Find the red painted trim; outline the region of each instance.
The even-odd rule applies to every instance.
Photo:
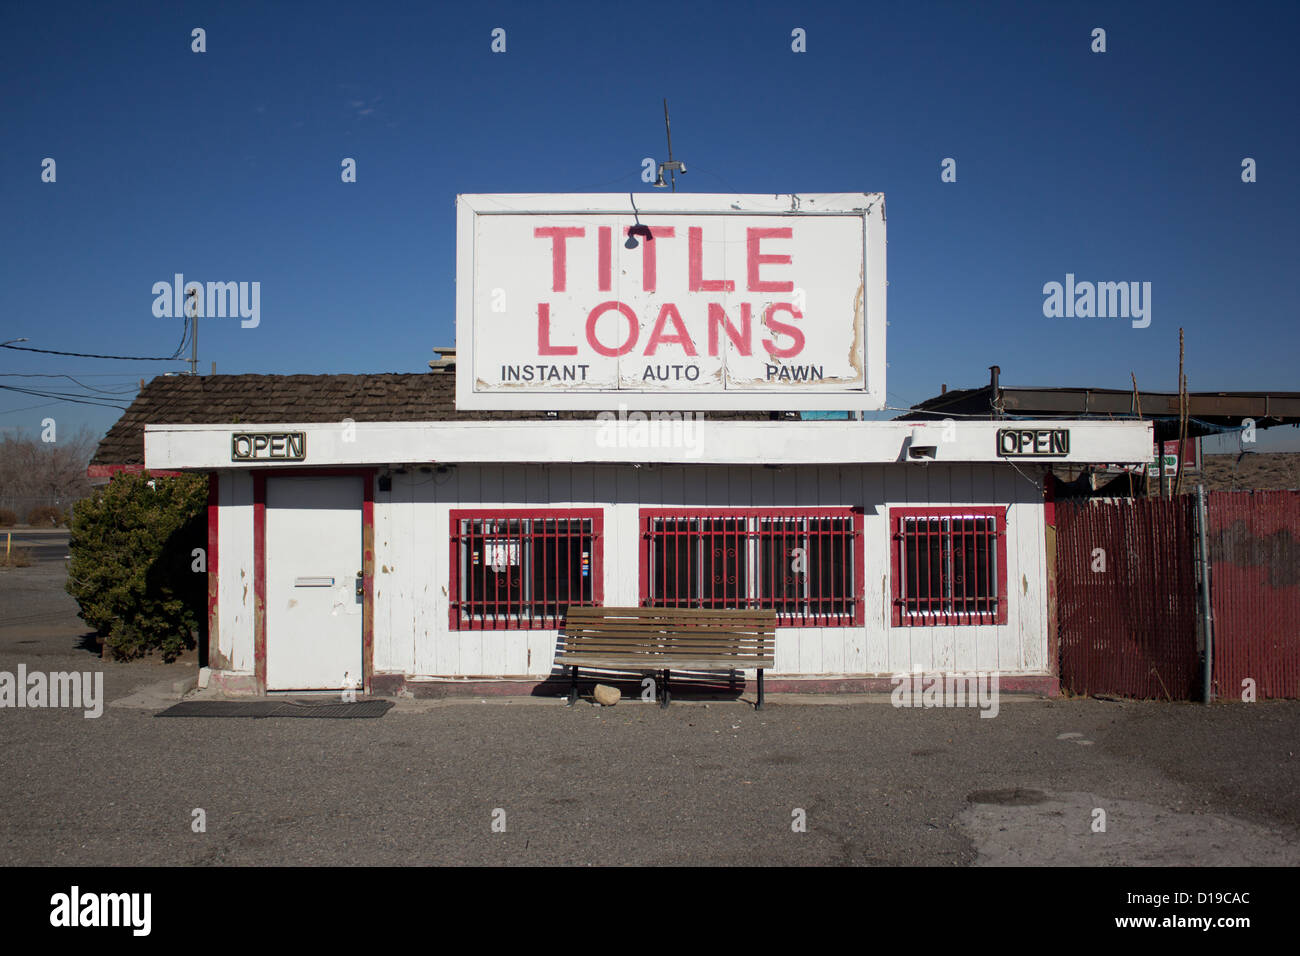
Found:
[[[1057,478],[1049,470],[1044,477],[1045,522],[1044,537],[1044,559],[1046,571],[1047,601],[1047,641],[1048,665],[1052,674],[1059,675],[1060,667],[1059,632],[1057,601],[1057,579],[1056,558],[1057,552],[1055,503]],[[1052,552],[1048,555],[1046,546],[1049,537],[1053,544]]]
[[[818,506],[802,508],[778,507],[754,508],[644,508],[639,510],[639,531],[640,535],[638,581],[639,605],[647,606],[650,599],[649,579],[650,561],[651,523],[656,518],[731,517],[741,518],[764,517],[813,518],[853,516],[853,534],[856,540],[853,591],[853,615],[851,623],[828,620],[824,615],[785,621],[778,619],[778,628],[818,627],[837,628],[865,625],[864,595],[865,573],[864,509],[857,507]]]
[[[257,694],[266,694],[266,633],[265,610],[266,579],[265,544],[266,519],[265,510],[266,488],[266,472],[253,472],[253,516],[254,640],[254,665]]]
[[[300,467],[281,465],[274,465],[269,467],[255,467],[247,469],[252,473],[267,472],[273,477],[364,477],[376,475],[378,468],[374,466],[312,466]]]
[[[363,492],[362,505],[363,593],[363,627],[362,631],[363,649],[363,686],[365,695],[370,693],[374,667],[374,590],[375,582],[374,501],[375,469],[366,469],[361,476]]]
[[[110,465],[88,465],[86,473],[88,478],[98,478],[111,477],[120,473],[136,474],[147,472],[152,475],[162,477],[176,477],[186,472],[175,470],[146,469],[143,464],[112,464]]]
[[[1006,506],[942,506],[938,507],[902,507],[890,509],[890,562],[892,607],[891,620],[893,626],[972,626],[996,624],[1006,624],[1008,620],[1008,594],[1006,540]],[[900,561],[902,551],[903,519],[910,517],[972,516],[996,518],[996,547],[998,571],[997,617],[987,612],[924,613],[915,615],[903,615],[902,610],[902,587],[903,579]]]
[[[214,649],[220,666],[224,668],[224,657],[220,650],[219,611],[219,501],[220,480],[218,473],[212,471],[209,475],[207,515],[207,549],[206,558],[208,597],[207,647],[202,663],[210,667],[214,667]]]
[[[479,518],[527,518],[531,519],[570,518],[591,519],[593,544],[591,573],[593,580],[593,601],[596,606],[602,605],[604,600],[603,523],[604,509],[586,509],[481,509],[454,509],[449,512],[449,581],[448,585],[449,605],[449,627],[453,631],[496,630],[560,630],[563,625],[563,621],[539,622],[529,621],[526,626],[519,626],[517,622],[501,621],[486,622],[462,621],[459,616],[459,590],[460,564],[457,529],[459,520]]]
[[[864,526],[864,510],[860,508],[854,508],[854,533],[857,541],[855,578],[854,585],[855,604],[854,625],[862,627],[865,623],[864,593],[865,589],[865,566],[866,560]]]
[[[862,513],[862,509],[855,507],[819,507],[716,508],[712,507],[696,508],[641,508],[640,513],[643,518],[674,517],[841,517]]]
[[[362,634],[363,646],[363,692],[368,694],[373,673],[374,631],[374,552],[373,495],[375,468],[311,468],[277,469],[269,472],[271,477],[361,477],[363,491],[361,505],[362,520],[363,594]],[[266,694],[266,641],[265,604],[266,584],[265,527],[266,523],[265,506],[267,470],[252,471],[254,495],[254,646],[257,693]]]
[[[890,587],[891,607],[890,620],[893,627],[902,626],[901,601],[902,574],[900,565],[902,550],[902,517],[891,510],[888,529],[889,537],[890,571]]]
[[[649,591],[650,543],[650,521],[645,509],[641,509],[638,524],[639,541],[638,546],[638,604],[644,607],[647,603]]]

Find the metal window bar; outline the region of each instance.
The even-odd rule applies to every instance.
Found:
[[[458,602],[461,622],[482,627],[547,629],[558,627],[568,606],[594,603],[594,580],[599,571],[595,564],[594,532],[592,518],[461,518],[457,530],[460,566]]]
[[[775,609],[784,626],[845,626],[853,623],[857,604],[855,564],[859,542],[852,515],[834,516],[769,515],[753,516],[722,515],[696,518],[654,517],[648,520],[648,583],[646,601],[650,606]],[[803,551],[802,567],[797,572],[793,567],[796,548]]]
[[[954,514],[946,516],[904,516],[900,522],[900,539],[902,580],[900,590],[905,620],[911,623],[992,623],[998,615],[999,587],[997,551],[997,520],[994,516]]]

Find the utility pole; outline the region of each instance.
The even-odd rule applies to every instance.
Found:
[[[190,314],[189,318],[192,323],[191,342],[191,356],[188,361],[191,376],[197,376],[197,365],[198,309],[198,300],[197,289],[191,289],[190,302]]]

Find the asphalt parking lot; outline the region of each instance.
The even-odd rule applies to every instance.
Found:
[[[69,533],[67,529],[34,529],[26,527],[0,530],[0,548],[9,547],[26,550],[35,563],[61,565],[68,554]]]
[[[172,681],[194,673],[194,662],[101,663],[54,566],[10,570],[0,580],[0,670],[103,670],[108,704],[97,720],[74,710],[0,709],[0,865],[411,864],[596,864],[1055,865],[1295,865],[1300,862],[1300,706],[1293,702],[1215,705],[1004,698],[997,718],[981,719],[978,710],[895,709],[886,698],[827,698],[815,704],[773,696],[763,713],[741,703],[676,703],[667,711],[629,700],[607,709],[555,700],[402,701],[382,719],[157,719]],[[205,832],[194,831],[195,810],[203,810]]]

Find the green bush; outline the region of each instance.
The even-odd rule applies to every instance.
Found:
[[[0,509],[0,527],[13,527],[17,522],[17,514],[9,509]]]
[[[63,521],[63,514],[57,507],[47,506],[39,506],[30,510],[27,515],[27,524],[31,526],[43,526],[58,527]]]
[[[206,609],[206,574],[193,571],[193,548],[206,548],[205,512],[208,492],[207,477],[200,475],[165,477],[122,473],[74,506],[71,523],[68,592],[78,601],[81,617],[104,637],[106,646],[116,659],[133,659],[157,649],[167,662],[195,645],[195,635]]]

